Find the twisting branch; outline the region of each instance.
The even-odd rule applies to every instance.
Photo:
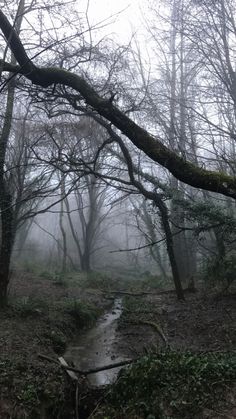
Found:
[[[137,148],[141,150],[154,161],[167,169],[179,180],[192,186],[236,198],[236,178],[223,173],[205,170],[182,158],[162,144],[161,140],[150,134],[132,120],[109,100],[102,98],[84,78],[76,74],[59,68],[51,67],[47,67],[41,68],[32,63],[26,52],[18,35],[1,10],[0,11],[0,27],[19,65],[17,66],[6,63],[0,60],[0,66],[2,66],[3,70],[24,75],[35,84],[46,88],[54,84],[59,84],[70,87],[81,94],[87,104],[98,113],[117,127],[122,133],[128,137]]]

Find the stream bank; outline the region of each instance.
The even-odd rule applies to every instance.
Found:
[[[105,299],[99,290],[86,290],[74,284],[70,287],[44,278],[36,278],[29,275],[18,277],[16,282],[13,281],[12,292],[9,306],[4,310],[0,311],[0,419],[75,419],[75,386],[64,371],[57,365],[38,358],[38,354],[43,354],[54,359],[64,353],[69,342],[76,336],[82,334],[84,329],[92,326],[98,317],[111,306],[111,301]],[[84,380],[79,379],[79,391],[86,396],[87,390]],[[98,397],[91,394],[91,406],[92,399]]]
[[[213,293],[208,295],[199,292],[195,294],[186,294],[186,302],[179,302],[172,293],[159,295],[154,293],[137,297],[127,296],[123,299],[123,312],[118,321],[118,350],[128,357],[140,357],[139,361],[122,371],[117,381],[110,389],[108,394],[91,419],[155,419],[235,419],[236,415],[236,335],[235,331],[236,321],[236,294],[217,295]],[[167,347],[163,348],[163,341],[153,324],[157,325],[165,335],[167,342]]]
[[[95,320],[111,309],[112,301],[105,298],[100,289],[79,288],[74,285],[69,287],[43,279],[29,277],[24,279],[18,290],[14,289],[14,300],[8,309],[0,313],[0,418],[5,419],[75,419],[75,402],[76,386],[62,369],[52,363],[40,360],[36,354],[41,353],[55,359],[65,351],[68,341],[78,343],[80,337],[87,335],[82,326],[92,329]],[[173,294],[161,296],[154,292],[138,297],[123,298],[123,307],[121,315],[115,311],[107,318],[102,316],[96,325],[114,321],[114,325],[118,327],[112,345],[112,351],[108,351],[111,361],[118,362],[110,357],[117,355],[123,359],[145,356],[140,362],[136,382],[140,403],[147,403],[145,385],[150,385],[145,376],[149,360],[156,366],[155,353],[161,350],[161,339],[155,329],[141,321],[154,322],[162,328],[173,351],[173,356],[167,353],[162,355],[167,363],[163,371],[168,371],[169,355],[173,361],[175,349],[184,352],[198,353],[203,351],[228,351],[229,355],[236,349],[235,322],[236,307],[235,295],[222,296],[220,299],[213,295],[205,296],[198,294],[186,296],[186,303],[178,303]],[[131,397],[125,399],[122,393],[127,387],[134,393],[134,385],[129,376],[127,384],[123,370],[116,384],[107,387],[89,388],[86,381],[80,376],[78,388],[80,419],[98,419],[106,417],[110,419],[146,419],[142,405],[139,415],[131,415]],[[230,383],[226,405],[220,406],[220,415],[216,415],[216,407],[199,409],[199,414],[194,416],[186,410],[186,419],[219,418],[231,419],[236,417],[234,409],[235,401],[234,385]],[[112,389],[124,398],[111,401],[106,396]],[[218,399],[223,399],[225,389],[221,387]],[[148,405],[155,404],[158,399],[151,396]],[[168,387],[167,376],[163,373],[163,384]],[[177,378],[179,371],[179,364],[174,361]],[[127,374],[132,370],[137,373],[135,369],[126,368]],[[169,414],[169,418],[174,419],[179,416]],[[156,387],[156,375],[152,387]],[[184,377],[188,377],[187,369]],[[119,382],[121,386],[118,391]]]
[[[77,368],[85,371],[89,369],[102,367],[114,363],[120,362],[126,359],[123,354],[118,352],[117,347],[117,331],[118,321],[122,313],[122,298],[116,298],[110,311],[106,311],[104,315],[100,317],[93,327],[79,336],[68,348],[64,356],[71,363]],[[93,374],[88,375],[88,383],[92,386],[101,386],[110,384],[115,381],[115,380],[120,368],[116,368],[114,369],[106,370]]]

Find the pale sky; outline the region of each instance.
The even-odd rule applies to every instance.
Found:
[[[89,5],[89,19],[91,24],[94,24],[104,20],[104,19],[108,19],[107,22],[111,21],[111,25],[104,29],[104,33],[116,33],[118,38],[122,42],[128,41],[131,37],[132,33],[139,29],[141,25],[142,15],[141,7],[143,7],[146,1],[136,0],[121,0],[117,1],[113,0],[90,0]],[[84,4],[88,3],[84,0]],[[112,17],[109,19],[107,18]]]

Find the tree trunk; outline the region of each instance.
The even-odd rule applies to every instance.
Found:
[[[77,234],[76,230],[75,230],[73,222],[71,217],[69,200],[67,196],[65,198],[65,204],[67,212],[68,219],[72,235],[73,238],[77,249],[79,258],[80,266],[82,266],[82,261],[83,257],[80,244],[80,241]]]
[[[8,144],[11,128],[14,100],[14,80],[10,80],[8,84],[7,99],[3,125],[0,140],[0,211],[1,233],[0,256],[0,308],[6,306],[8,294],[8,287],[10,272],[10,265],[15,233],[13,228],[14,220],[12,202],[12,197],[7,185],[5,177],[5,163]],[[18,35],[19,33],[24,11],[25,1],[21,0],[19,4],[15,21],[15,30]],[[12,53],[11,58],[11,64],[15,65],[16,61]],[[7,45],[4,55],[7,53],[8,46]],[[1,68],[0,75],[1,75]]]
[[[168,211],[166,206],[160,197],[156,193],[155,203],[158,208],[160,212],[163,229],[165,233],[167,248],[167,250],[170,262],[173,278],[174,283],[176,291],[177,297],[180,301],[185,299],[178,268],[174,252],[173,243],[173,239],[168,217]]]
[[[65,196],[65,179],[64,175],[62,175],[61,184],[61,194],[60,199],[61,197],[60,208],[59,223],[62,236],[62,258],[61,273],[65,273],[67,268],[67,241],[66,232],[64,226],[63,220],[64,216],[64,204],[63,204]]]
[[[186,238],[186,232],[180,229],[185,227],[185,217],[184,210],[177,202],[177,205],[173,199],[171,202],[170,217],[172,225],[171,229],[173,238],[173,247],[180,277],[182,281],[186,284],[188,280],[189,275],[188,268],[189,264],[188,257],[189,255],[186,246],[187,239]],[[178,192],[181,197],[182,193],[179,189],[178,181],[172,177],[171,182],[172,189]]]
[[[151,217],[147,210],[146,201],[144,200],[141,207],[143,211],[143,215],[142,218],[148,232],[149,237],[150,239],[150,243],[153,243],[158,241],[158,239],[156,233],[155,226]],[[149,249],[150,254],[153,259],[157,264],[163,278],[167,280],[167,274],[165,269],[163,265],[162,259],[159,248],[156,244],[155,246],[150,246]],[[147,243],[149,242],[147,239]]]
[[[85,250],[82,256],[81,263],[81,269],[83,272],[87,272],[87,273],[91,272],[91,265],[90,256],[89,252]]]
[[[7,301],[8,293],[7,294],[10,272],[10,265],[12,249],[13,248],[14,236],[12,227],[13,221],[13,212],[11,204],[11,195],[7,193],[5,187],[4,182],[0,182],[1,190],[0,206],[1,210],[1,235],[0,258],[0,308],[1,308],[7,305]]]

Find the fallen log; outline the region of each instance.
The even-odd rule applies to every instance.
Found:
[[[120,367],[131,364],[132,363],[138,360],[139,359],[135,359],[131,360],[128,360],[115,363],[106,365],[106,366],[99,367],[91,369],[88,370],[84,372],[85,374],[86,375],[87,375],[111,369]]]
[[[71,371],[69,368],[69,366],[63,357],[59,357],[58,360],[61,365],[66,371],[70,378],[75,381],[78,381],[78,378],[74,371]]]
[[[151,292],[146,292],[134,293],[123,291],[113,290],[115,291],[109,291],[110,294],[126,295],[130,296],[139,297],[137,296],[149,295],[153,295],[153,293]],[[103,294],[107,294],[107,291],[103,291]]]
[[[108,293],[111,294],[126,295],[128,296],[139,297],[147,295],[157,296],[159,295],[172,294],[176,294],[176,290],[175,289],[172,289],[168,290],[163,290],[155,292],[147,292],[131,293],[133,292],[115,290],[107,292],[108,291],[102,291],[102,293],[107,295]],[[182,290],[185,293],[193,293],[197,292],[197,288],[193,290],[188,287]]]
[[[74,372],[69,370],[68,367],[69,367],[67,363],[63,357],[58,357],[58,360],[62,367],[66,369],[66,372],[71,379],[76,383],[75,400],[75,409],[76,419],[79,419],[79,381],[78,377]]]
[[[68,371],[71,371],[78,374],[86,376],[90,374],[96,373],[102,371],[103,371],[128,365],[138,360],[138,358],[130,360],[127,360],[111,364],[108,364],[108,365],[90,369],[84,371],[74,367],[69,366],[66,362],[66,365],[53,358],[47,356],[42,354],[38,354],[39,358],[47,360],[47,361],[55,363],[62,368]],[[63,359],[65,358],[60,357]]]

